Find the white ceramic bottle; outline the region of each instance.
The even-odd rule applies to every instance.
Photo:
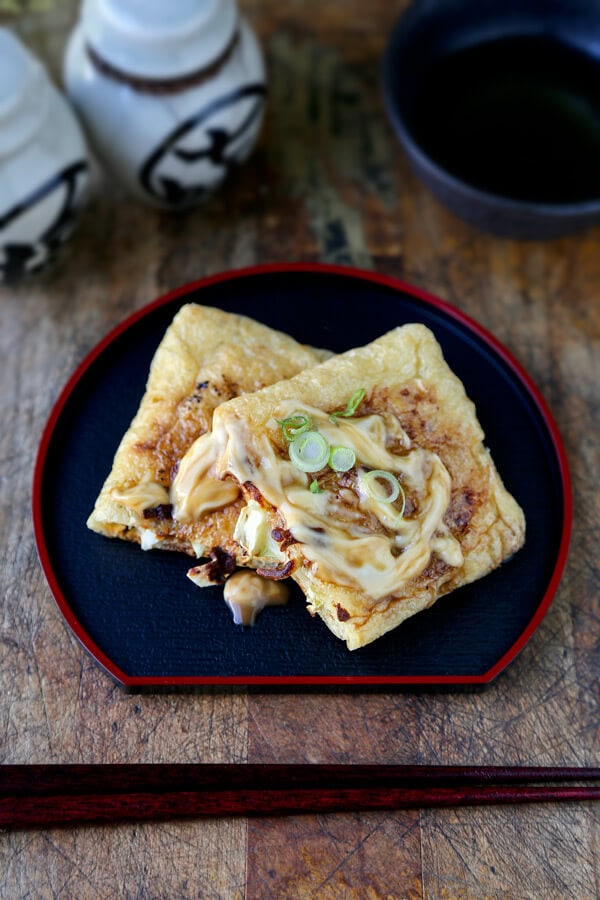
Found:
[[[257,140],[263,115],[266,87],[264,62],[259,44],[247,21],[240,15],[234,0],[84,0],[79,21],[69,40],[65,56],[64,75],[67,92],[85,124],[89,137],[102,163],[138,198],[167,209],[184,209],[205,199],[219,187],[231,168],[245,161]]]
[[[14,282],[29,273],[39,270],[49,262],[72,232],[88,181],[87,153],[81,129],[68,103],[50,81],[43,67],[15,36],[6,29],[0,28],[0,282]]]

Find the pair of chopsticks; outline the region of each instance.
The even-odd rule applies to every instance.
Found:
[[[130,764],[102,765],[0,765],[0,828],[38,828],[126,821],[154,821],[184,818],[242,815],[273,815],[351,811],[390,810],[534,802],[584,801],[600,798],[600,768],[564,767],[480,767],[389,765]]]

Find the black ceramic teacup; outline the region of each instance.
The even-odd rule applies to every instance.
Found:
[[[383,61],[383,81],[386,104],[393,126],[417,174],[443,204],[459,216],[487,232],[520,238],[543,238],[563,235],[600,220],[600,2],[596,0],[415,0],[392,31]]]

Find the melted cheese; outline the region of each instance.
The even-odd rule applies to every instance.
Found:
[[[359,589],[375,601],[397,593],[427,567],[434,552],[450,567],[460,566],[463,560],[461,548],[443,521],[450,500],[451,482],[449,473],[437,454],[413,445],[394,416],[374,415],[330,422],[328,416],[318,409],[303,407],[302,411],[311,417],[313,424],[331,445],[343,445],[355,450],[358,467],[382,469],[394,473],[417,507],[414,515],[400,516],[398,506],[376,500],[361,491],[359,478],[354,489],[329,490],[314,495],[307,488],[314,475],[306,475],[282,455],[277,443],[282,433],[276,421],[296,413],[298,404],[291,402],[275,410],[268,432],[253,434],[244,421],[236,418],[217,425],[215,441],[223,450],[216,466],[216,474],[223,477],[230,473],[241,483],[252,481],[267,501],[277,509],[286,527],[302,545],[301,551],[318,578]],[[391,453],[388,446],[400,447],[401,453]]]
[[[266,560],[282,561],[284,557],[278,545],[274,540],[271,533],[271,527],[267,511],[254,501],[250,501],[240,512],[234,531],[234,538],[244,549],[250,558]]]
[[[239,486],[231,481],[222,481],[215,477],[214,471],[215,463],[219,454],[219,444],[212,432],[207,432],[196,440],[182,460],[171,488],[170,498],[173,508],[173,517],[177,522],[187,523],[195,521],[207,513],[224,507],[234,502],[239,495]]]
[[[138,514],[142,514],[145,509],[156,508],[156,507],[170,502],[168,492],[164,486],[156,482],[150,480],[146,480],[121,491],[114,489],[111,494],[112,499]]]
[[[232,575],[225,584],[223,591],[225,601],[231,610],[233,614],[235,624],[250,626],[254,624],[257,616],[266,606],[283,605],[287,603],[288,597],[288,587],[283,582],[271,581],[251,571],[240,571]]]
[[[139,530],[141,549],[145,551],[153,549],[161,540],[157,534],[150,529],[142,529]]]

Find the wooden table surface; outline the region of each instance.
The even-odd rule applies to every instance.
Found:
[[[258,149],[242,171],[204,208],[179,218],[140,207],[98,173],[91,199],[74,239],[53,270],[14,289],[0,289],[1,402],[0,461],[0,536],[2,609],[0,615],[0,761],[4,763],[81,762],[259,762],[599,764],[600,578],[598,539],[600,532],[599,454],[600,228],[552,242],[515,242],[482,235],[444,210],[412,175],[383,112],[378,67],[387,32],[405,3],[301,0],[246,0],[241,4],[262,37],[271,78],[269,113]],[[566,571],[549,613],[523,652],[493,684],[478,692],[270,693],[126,694],[93,662],[64,625],[37,561],[30,516],[32,469],[43,426],[60,390],[75,366],[112,326],[162,293],[202,276],[250,264],[314,260],[355,265],[397,277],[444,298],[491,330],[525,366],[550,405],[568,453],[574,489],[574,532]],[[0,834],[0,897],[414,898],[592,898],[600,895],[598,805],[572,804],[243,819]],[[58,81],[64,41],[77,12],[74,0],[17,4],[1,17],[47,64]]]

